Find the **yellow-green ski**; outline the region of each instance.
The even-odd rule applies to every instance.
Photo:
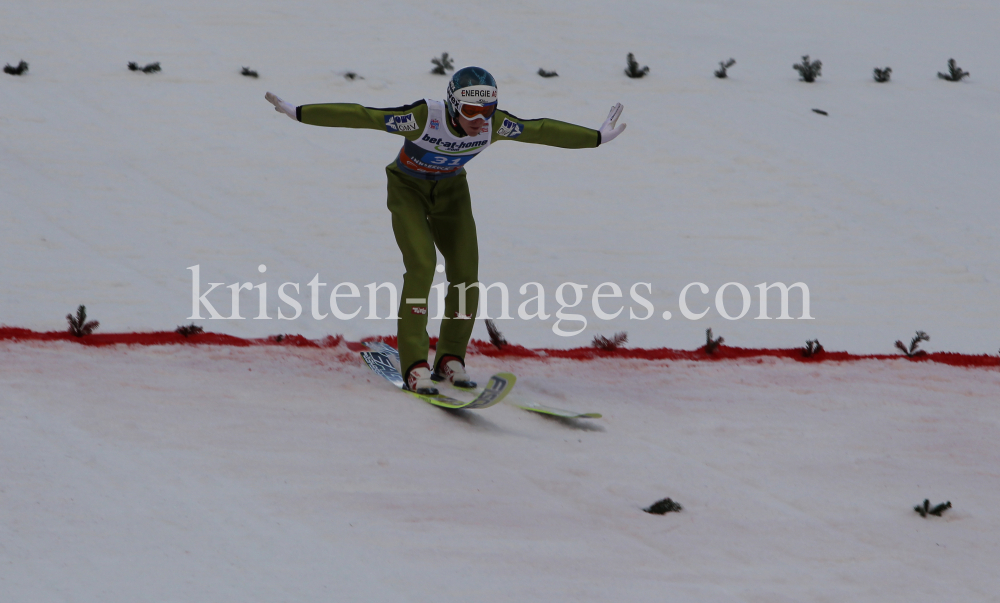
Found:
[[[516,377],[510,373],[498,373],[490,377],[486,386],[472,401],[464,401],[440,394],[436,395],[424,395],[404,389],[404,381],[396,367],[391,361],[389,355],[382,351],[367,351],[360,354],[369,368],[404,392],[435,406],[448,409],[480,410],[495,405],[506,397],[516,383]]]
[[[584,418],[596,419],[602,417],[601,413],[589,412],[579,412],[561,409],[531,402],[523,402],[516,400],[504,400],[511,405],[532,412],[563,418],[569,418],[573,419]],[[388,357],[394,357],[398,363],[398,351],[390,345],[380,342],[365,342],[366,346],[374,352],[380,353]],[[452,385],[455,389],[480,395],[483,390],[475,388],[460,388]],[[438,406],[451,407],[443,405],[446,403],[425,400]],[[399,377],[398,387],[402,387],[402,378]],[[498,375],[508,375],[513,378],[510,373],[502,373]],[[391,370],[395,371],[394,365]],[[447,396],[438,396],[440,397],[447,398]],[[418,395],[411,392],[412,395]]]

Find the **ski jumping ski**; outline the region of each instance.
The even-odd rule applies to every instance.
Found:
[[[593,412],[579,412],[561,409],[536,403],[507,400],[508,404],[524,410],[546,415],[562,418],[576,419],[583,418],[597,419],[602,417],[602,414]]]
[[[464,401],[440,394],[436,395],[424,395],[404,389],[404,379],[387,353],[379,351],[367,351],[361,353],[362,358],[371,370],[391,383],[402,391],[435,406],[448,409],[480,410],[490,407],[504,399],[516,383],[516,377],[510,373],[499,373],[491,376],[486,386],[472,401]]]
[[[572,419],[587,418],[595,419],[603,416],[599,413],[570,411],[536,403],[506,399],[505,402],[511,405],[528,411],[555,417]],[[398,363],[399,359],[398,351],[391,346],[382,342],[363,342],[371,351],[393,359]],[[396,380],[389,379],[398,387],[403,388],[403,379],[393,364],[391,368]],[[477,389],[456,388],[458,390],[482,395],[481,391]],[[434,402],[429,402],[436,405],[443,406]],[[388,378],[385,374],[379,373],[384,377]],[[363,352],[362,356],[370,352]],[[448,396],[437,396],[446,398]]]

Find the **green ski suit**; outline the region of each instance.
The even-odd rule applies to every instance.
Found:
[[[482,133],[468,139],[480,141],[475,143],[454,142],[466,136],[446,116],[442,119],[438,101],[421,100],[410,105],[393,108],[370,108],[355,104],[340,103],[303,105],[296,108],[297,121],[310,125],[373,129],[398,134],[406,139],[397,160],[386,167],[388,196],[387,206],[391,213],[394,234],[402,255],[405,269],[397,335],[401,366],[404,375],[414,366],[428,358],[427,303],[436,268],[435,245],[444,257],[448,289],[436,356],[453,355],[464,361],[478,306],[478,244],[464,164],[492,142],[510,140],[566,148],[594,148],[600,144],[600,133],[596,130],[550,119],[523,120],[498,109]],[[464,312],[460,313],[460,302],[464,296]]]

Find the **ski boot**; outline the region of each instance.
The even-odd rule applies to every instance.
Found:
[[[406,389],[421,395],[427,395],[432,396],[440,394],[434,384],[429,366],[425,360],[414,364],[408,371],[406,378]]]
[[[458,388],[467,389],[475,389],[476,383],[471,380],[465,369],[464,362],[462,359],[454,355],[444,355],[436,361],[435,371],[430,377],[435,381],[443,381],[448,382]]]

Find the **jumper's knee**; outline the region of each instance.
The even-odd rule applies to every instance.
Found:
[[[429,290],[434,278],[436,266],[436,257],[428,258],[409,258],[404,262],[406,271],[404,275],[404,281],[408,284]]]
[[[450,283],[446,302],[450,314],[455,318],[464,317],[475,317],[478,311],[480,288],[477,282],[474,280],[470,282],[463,281]]]

